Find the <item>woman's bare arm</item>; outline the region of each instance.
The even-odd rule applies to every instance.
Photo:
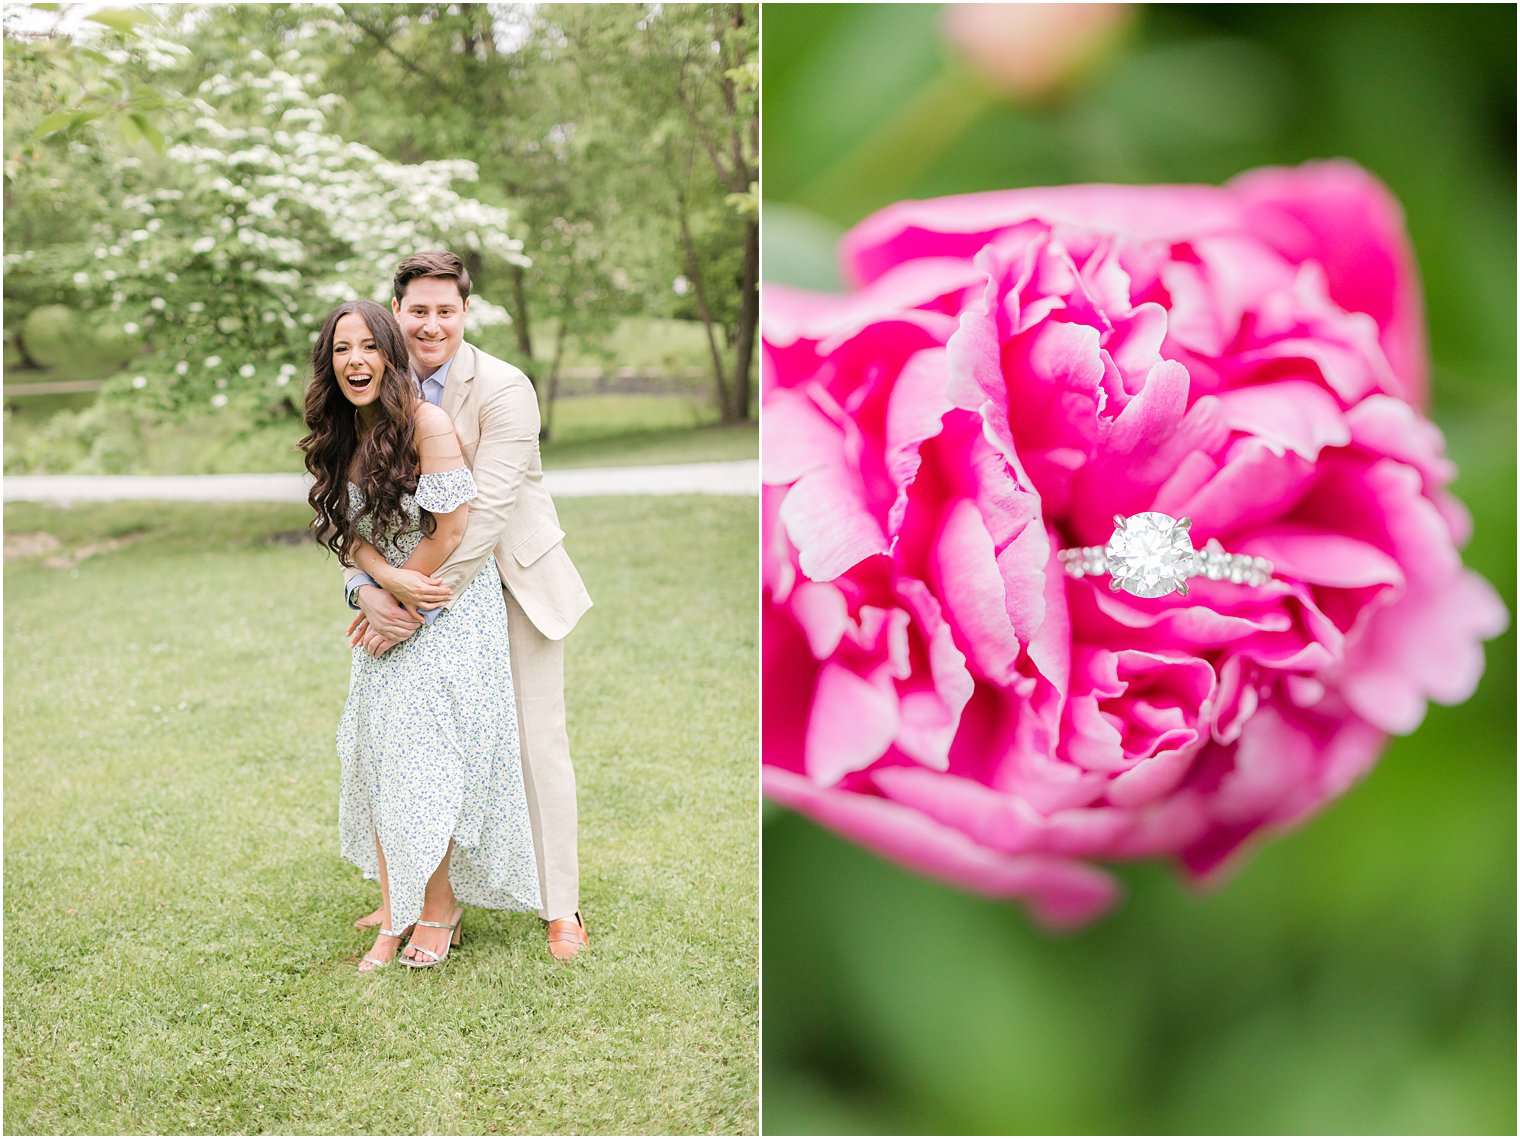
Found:
[[[469,503],[463,503],[450,513],[433,513],[435,525],[433,532],[421,541],[401,567],[392,567],[370,543],[359,543],[354,550],[354,562],[408,609],[429,608],[446,603],[453,598],[451,592],[430,574],[455,550],[464,534],[469,517]],[[465,464],[451,421],[445,413],[430,404],[423,403],[418,406],[415,427],[422,475],[457,470]]]
[[[430,404],[423,403],[417,421],[417,439],[422,474],[429,474],[457,470],[465,465],[461,449],[451,421],[443,411]],[[441,565],[459,544],[466,530],[469,514],[469,503],[465,502],[449,513],[434,513],[435,528],[416,548],[404,564],[404,568],[430,574]]]

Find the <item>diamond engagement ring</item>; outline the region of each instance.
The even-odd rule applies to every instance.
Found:
[[[1174,593],[1188,596],[1187,578],[1198,576],[1257,587],[1272,580],[1272,563],[1265,558],[1226,553],[1216,540],[1210,539],[1201,551],[1194,549],[1189,531],[1193,521],[1189,518],[1175,519],[1161,512],[1145,512],[1128,516],[1114,515],[1114,532],[1106,545],[1061,550],[1057,557],[1067,575],[1077,578],[1108,573],[1111,592],[1123,590],[1137,596],[1152,598]]]

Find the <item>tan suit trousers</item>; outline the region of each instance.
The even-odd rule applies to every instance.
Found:
[[[539,632],[509,593],[504,591],[507,611],[511,667],[516,696],[523,775],[541,886],[541,916],[548,921],[571,916],[579,907],[576,789],[567,736],[563,678],[564,642],[548,639]]]

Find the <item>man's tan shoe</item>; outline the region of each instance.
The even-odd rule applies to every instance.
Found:
[[[573,916],[549,921],[547,925],[547,940],[549,951],[554,958],[561,961],[568,960],[589,946],[589,939],[580,913],[578,909]]]

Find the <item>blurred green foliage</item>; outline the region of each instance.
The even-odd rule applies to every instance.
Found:
[[[1255,848],[1233,879],[1210,893],[1191,891],[1163,866],[1121,867],[1127,897],[1115,914],[1089,930],[1056,939],[1037,930],[1019,910],[960,894],[893,868],[789,813],[768,808],[764,830],[764,1131],[790,1133],[1510,1133],[1516,1130],[1515,640],[1513,631],[1488,646],[1488,672],[1476,697],[1460,709],[1434,708],[1415,736],[1394,741],[1370,778],[1298,832]],[[838,287],[832,248],[841,232],[873,209],[904,198],[1069,182],[1221,182],[1250,167],[1346,156],[1374,171],[1403,203],[1427,291],[1435,414],[1462,475],[1455,488],[1476,519],[1466,561],[1495,584],[1515,612],[1515,8],[1495,5],[1203,5],[1138,7],[1126,32],[1067,87],[1034,105],[1003,99],[946,47],[935,6],[775,5],[764,10],[765,280],[818,288]]]
[[[30,357],[36,362],[50,368],[72,363],[74,373],[102,372],[107,374],[124,366],[141,347],[139,340],[125,332],[120,323],[86,318],[78,311],[65,305],[50,304],[31,309],[23,323],[23,334]]]
[[[623,465],[753,458],[756,439],[755,422],[720,428],[705,363],[707,350],[700,324],[685,320],[625,317],[613,323],[596,345],[567,347],[559,399],[545,408],[546,420],[552,417],[553,437],[542,444],[545,461],[553,466]],[[7,474],[190,474],[300,472],[303,463],[295,442],[305,429],[288,419],[265,421],[255,397],[233,387],[222,415],[159,419],[145,400],[98,401],[95,391],[48,394],[6,393],[3,413],[4,469]],[[112,344],[110,336],[101,336],[99,350],[79,332],[79,315],[61,306],[46,306],[31,313],[26,325],[47,321],[46,344],[75,345],[65,376],[74,380],[102,379],[116,370],[122,361],[98,356]],[[511,328],[486,326],[469,332],[471,342],[509,359]],[[553,321],[544,322],[551,338],[558,332]]]

